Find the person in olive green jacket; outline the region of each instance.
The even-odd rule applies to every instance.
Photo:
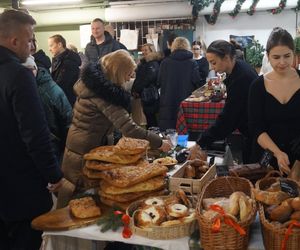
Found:
[[[169,151],[171,147],[169,142],[163,140],[157,135],[140,127],[134,123],[128,111],[130,106],[130,93],[123,88],[122,84],[129,80],[135,69],[136,65],[128,52],[124,50],[118,50],[107,55],[102,58],[99,64],[89,64],[83,71],[80,80],[75,84],[74,89],[77,96],[73,111],[73,119],[68,133],[62,167],[66,179],[70,182],[67,189],[59,193],[58,202],[58,207],[64,206],[72,194],[76,185],[82,185],[84,189],[89,188],[88,183],[82,177],[83,159],[83,155],[87,153],[92,149],[96,147],[108,144],[108,136],[112,133],[115,128],[121,131],[124,136],[149,140],[151,148]]]

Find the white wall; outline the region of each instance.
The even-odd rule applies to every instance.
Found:
[[[237,17],[233,18],[227,14],[223,14],[219,16],[217,21],[215,25],[211,25],[207,23],[203,16],[200,17],[196,24],[197,28],[194,34],[195,40],[200,36],[205,42],[207,46],[213,41],[219,39],[229,40],[229,35],[254,35],[255,39],[259,40],[260,43],[265,46],[269,35],[273,27],[279,26],[288,30],[294,38],[296,31],[296,13],[291,10],[285,10],[279,14],[273,15],[265,11],[256,12],[252,17],[245,13],[240,13]]]

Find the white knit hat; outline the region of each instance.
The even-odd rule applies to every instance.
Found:
[[[37,65],[36,65],[34,57],[30,55],[22,65],[32,70],[33,69],[37,69]]]

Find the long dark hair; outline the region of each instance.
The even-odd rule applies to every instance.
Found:
[[[219,57],[223,59],[226,55],[229,55],[231,59],[234,59],[236,56],[236,52],[235,48],[232,44],[227,41],[223,40],[214,40],[209,46],[206,53],[211,53],[215,54]]]
[[[275,27],[272,31],[268,39],[266,47],[266,50],[268,54],[273,47],[278,46],[286,46],[292,50],[293,51],[295,51],[295,47],[293,39],[290,33],[286,30],[280,27]]]

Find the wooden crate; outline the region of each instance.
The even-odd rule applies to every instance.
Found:
[[[185,171],[185,167],[191,163],[188,161],[182,165],[182,167],[177,170],[174,174],[169,177],[169,191],[175,191],[179,189],[179,188],[184,190],[184,191],[193,194],[191,193],[196,193],[196,194],[200,193],[206,184],[212,179],[216,176],[216,167],[215,165],[211,166],[207,172],[205,173],[201,179],[195,179],[183,178],[184,173]]]

